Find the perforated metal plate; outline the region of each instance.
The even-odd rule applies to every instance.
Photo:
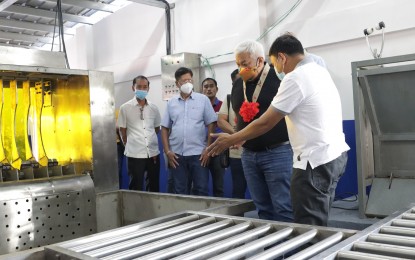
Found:
[[[0,192],[0,254],[2,254],[39,247],[91,234],[96,232],[95,199],[94,187],[92,181],[89,176],[76,176],[74,177],[65,177],[50,181],[36,182],[17,183],[13,185],[2,185]]]

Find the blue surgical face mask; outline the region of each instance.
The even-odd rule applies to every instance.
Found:
[[[283,70],[284,70],[284,66],[283,64],[282,72],[278,72],[277,68],[275,66],[275,71],[277,76],[280,80],[281,82],[285,76],[285,74]]]
[[[146,97],[148,93],[148,91],[140,90],[135,90],[135,94],[136,98],[141,99],[139,100],[144,100]]]
[[[276,73],[277,77],[280,79],[281,82],[285,76],[285,73],[283,72],[278,72],[276,69]]]

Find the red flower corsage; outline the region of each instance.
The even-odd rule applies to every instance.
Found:
[[[259,110],[259,103],[255,102],[250,102],[244,101],[240,109],[239,113],[241,116],[244,122],[249,122],[258,114]]]

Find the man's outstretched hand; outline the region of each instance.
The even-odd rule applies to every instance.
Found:
[[[210,135],[215,139],[217,139],[207,148],[209,157],[210,156],[216,156],[223,152],[226,149],[232,146],[233,144],[231,139],[231,135],[230,135],[226,133],[220,133],[218,134],[212,134]]]

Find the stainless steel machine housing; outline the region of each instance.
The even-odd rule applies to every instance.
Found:
[[[415,89],[414,85],[415,79],[415,54],[356,62],[352,62],[352,68],[355,116],[359,206],[360,217],[371,216],[385,217],[415,201],[415,162],[414,158],[415,146]]]
[[[110,191],[118,188],[118,177],[113,173],[117,172],[117,160],[116,145],[114,103],[113,74],[110,72],[104,72],[68,69],[64,68],[65,64],[64,57],[62,53],[4,47],[0,46],[0,71],[3,75],[6,74],[10,77],[31,77],[31,75],[35,75],[40,78],[45,77],[53,78],[66,77],[86,77],[89,96],[88,104],[90,108],[89,112],[90,122],[89,126],[76,125],[72,126],[72,131],[76,127],[83,127],[90,130],[92,146],[92,158],[87,158],[87,162],[91,163],[92,175],[95,186],[96,192]],[[64,140],[66,136],[57,137]],[[43,177],[52,177],[47,174]],[[57,123],[56,128],[60,128]],[[23,66],[16,64],[25,64]],[[63,116],[62,120],[66,120]]]
[[[66,69],[63,53],[6,47],[0,46],[1,110],[8,113],[0,118],[1,136],[0,148],[3,155],[13,152],[16,156],[16,161],[10,156],[2,156],[0,163],[0,234],[0,254],[8,253],[37,247],[91,234],[97,232],[96,209],[96,193],[117,190],[118,184],[113,86],[113,75],[109,72],[103,72]],[[33,142],[31,149],[16,138],[16,132],[27,128],[27,111],[18,114],[17,110],[30,99],[21,99],[22,82],[32,89],[31,95],[40,95],[39,102],[48,102],[47,107],[49,111],[59,111],[59,113],[50,113],[43,123],[50,119],[51,123],[46,127],[38,121],[37,127],[47,133],[39,136],[52,147],[43,158],[50,157],[41,166],[34,157],[22,158],[20,149],[34,150]],[[69,159],[64,162],[50,159],[60,157],[64,153]],[[79,111],[78,106],[82,106],[82,112],[75,117],[70,113],[74,110]],[[26,160],[31,164],[24,166],[18,162]],[[23,131],[22,135],[26,138],[30,133]],[[16,93],[12,93],[11,81]],[[89,156],[77,156],[85,153]],[[49,87],[45,89],[39,91],[42,87]],[[82,105],[77,101],[82,99]],[[11,94],[3,96],[3,93]],[[11,106],[6,108],[4,104]],[[39,118],[43,116],[39,113]]]

